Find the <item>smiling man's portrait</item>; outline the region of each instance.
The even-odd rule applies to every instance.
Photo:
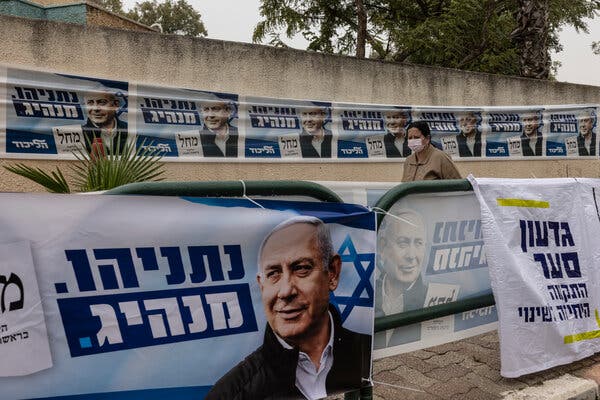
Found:
[[[304,158],[331,158],[332,146],[332,134],[331,130],[325,128],[327,116],[327,109],[323,107],[309,107],[301,110],[300,116],[301,118],[302,131],[300,134],[300,141],[302,156]]]
[[[238,157],[238,131],[236,127],[230,124],[233,114],[233,105],[222,101],[216,101],[214,102],[206,102],[201,105],[201,110],[203,122],[203,128],[200,132],[200,136],[204,157]]]
[[[523,132],[521,136],[521,147],[523,156],[542,156],[543,136],[539,129],[540,125],[540,116],[536,113],[523,115]]]
[[[578,120],[579,130],[579,134],[577,138],[578,146],[578,151],[580,156],[592,156],[596,155],[596,134],[593,129],[595,124],[596,117],[594,112],[590,110],[585,110],[580,115]]]
[[[84,98],[87,117],[87,121],[82,127],[86,148],[89,153],[92,147],[99,143],[109,152],[114,149],[115,152],[120,154],[127,141],[127,122],[123,121],[118,118],[117,113],[120,107],[120,99],[113,93],[106,91],[95,91],[86,93]]]
[[[256,350],[231,370],[215,384],[205,399],[319,399],[332,394],[353,390],[369,384],[371,337],[344,328],[338,310],[329,303],[329,294],[338,287],[342,265],[340,256],[334,252],[329,227],[319,219],[307,216],[298,216],[290,219],[278,225],[265,237],[259,250],[257,279],[267,323],[265,329],[263,345]]]
[[[420,214],[408,209],[401,209],[392,212],[397,218],[384,218],[378,233],[378,266],[380,275],[376,282],[375,316],[379,317],[424,308],[427,288],[421,276],[427,247],[427,234],[424,220]],[[416,324],[403,328],[377,333],[375,340],[375,348],[379,348],[406,343],[420,339],[420,325]]]

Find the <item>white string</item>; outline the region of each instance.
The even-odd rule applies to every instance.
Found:
[[[392,387],[400,389],[403,389],[412,391],[425,393],[425,391],[418,389],[408,387],[397,385],[392,384],[384,382],[377,381],[373,380],[372,382],[376,384]]]
[[[242,197],[247,200],[256,205],[262,209],[265,209],[265,207],[264,207],[260,204],[246,195],[246,186],[244,181],[242,180],[238,180],[240,181],[242,185],[243,191]]]
[[[408,224],[414,227],[418,226],[414,223],[406,219],[388,212],[388,211],[378,207],[368,207],[377,214],[382,214],[396,219],[400,221]]]

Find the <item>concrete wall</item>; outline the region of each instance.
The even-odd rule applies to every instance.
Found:
[[[465,106],[600,103],[600,87],[548,82],[439,68],[365,60],[256,45],[151,33],[130,32],[97,27],[28,20],[12,17],[0,17],[0,35],[5,43],[0,48],[0,63],[24,67],[152,84],[270,97],[391,104]],[[327,162],[313,163],[274,163],[257,161],[249,163],[167,163],[168,179],[180,180],[297,179],[355,181],[399,181],[402,175],[402,162],[366,163]],[[456,163],[463,174],[472,173],[478,176],[503,177],[518,177],[599,176],[600,161],[542,160],[538,161],[462,161]],[[0,190],[39,190],[33,185],[0,169]],[[67,162],[27,161],[30,165],[47,167],[66,166]]]

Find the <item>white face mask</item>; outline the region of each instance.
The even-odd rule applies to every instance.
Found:
[[[424,145],[421,138],[416,138],[418,139],[409,139],[408,142],[408,147],[413,151],[411,152],[417,153],[423,150],[425,146]]]

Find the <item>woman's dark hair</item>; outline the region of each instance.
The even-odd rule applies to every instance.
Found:
[[[415,128],[420,130],[424,137],[429,137],[431,136],[430,129],[426,121],[416,121],[410,123],[407,128],[407,131],[412,128]]]

